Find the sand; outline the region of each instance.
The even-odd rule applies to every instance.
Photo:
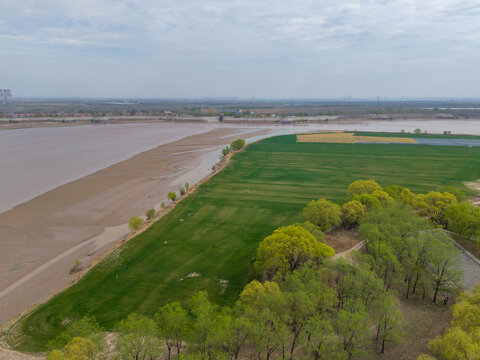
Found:
[[[222,147],[229,143],[239,130],[232,129],[215,129],[207,133],[187,137],[142,153],[75,181],[68,183],[20,205],[0,215],[0,238],[1,242],[0,265],[0,324],[4,324],[35,305],[43,302],[56,292],[72,283],[76,277],[68,273],[77,258],[82,261],[82,266],[86,266],[100,256],[116,242],[125,237],[129,232],[127,221],[133,215],[142,215],[147,210],[165,200],[168,191],[177,190],[186,181],[193,185],[211,172],[212,167],[219,159]],[[255,136],[269,132],[261,129],[248,135]]]

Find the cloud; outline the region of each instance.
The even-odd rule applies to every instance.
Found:
[[[398,95],[417,96],[455,96],[439,86],[436,78],[457,79],[458,96],[478,95],[480,86],[469,80],[478,73],[476,64],[480,59],[480,4],[473,0],[433,0],[426,2],[415,0],[380,1],[270,0],[261,1],[243,0],[222,1],[164,0],[159,1],[93,0],[66,1],[54,0],[2,0],[0,4],[0,78],[8,80],[8,85],[24,95],[36,95],[42,88],[42,94],[79,96],[86,92],[95,96],[245,96],[306,96],[311,97]],[[69,72],[76,85],[74,90],[61,80]],[[336,82],[334,87],[319,90],[317,83]],[[90,79],[104,80],[92,93]],[[54,82],[45,90],[45,71]],[[114,76],[121,77],[126,85],[119,89]],[[372,85],[363,84],[364,79],[372,79]],[[422,84],[418,84],[418,73],[422,74]],[[389,84],[382,80],[385,76],[392,80]]]

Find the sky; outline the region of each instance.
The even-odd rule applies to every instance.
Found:
[[[11,88],[14,96],[39,97],[199,98],[204,97],[276,98],[401,97],[480,97],[480,0],[362,0],[358,1],[344,0],[173,0],[0,0],[0,88]]]

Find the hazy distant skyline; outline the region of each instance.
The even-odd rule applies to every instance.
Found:
[[[196,98],[200,97],[279,98],[333,98],[351,96],[356,98],[389,97],[480,97],[480,1],[431,0],[377,1],[269,0],[198,1],[188,0],[166,1],[81,0],[75,1],[45,0],[0,0],[0,88],[11,88],[14,96],[67,97]]]

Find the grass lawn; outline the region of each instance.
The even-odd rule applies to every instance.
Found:
[[[130,241],[94,268],[78,283],[37,308],[21,324],[21,336],[11,340],[20,350],[43,350],[46,343],[64,329],[62,323],[67,319],[74,321],[86,315],[93,316],[107,329],[112,329],[117,322],[132,312],[153,315],[159,306],[174,300],[186,301],[195,291],[207,289],[212,300],[220,304],[230,304],[235,301],[243,286],[255,277],[252,266],[258,243],[277,227],[300,221],[303,207],[309,200],[324,197],[339,202],[346,199],[346,189],[353,180],[369,178],[375,179],[385,186],[396,184],[409,187],[413,192],[427,192],[441,185],[461,185],[461,181],[472,181],[480,178],[480,148],[428,146],[414,145],[296,143],[296,136],[273,137],[251,145],[244,151],[234,156],[230,165],[177,205],[175,209],[140,235]],[[186,277],[197,272],[199,277]]]

